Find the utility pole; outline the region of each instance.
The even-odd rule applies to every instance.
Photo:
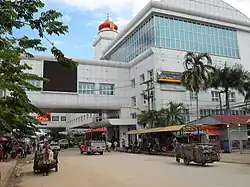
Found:
[[[153,82],[154,83],[153,79],[149,79],[151,80],[146,81],[140,84],[143,85],[145,85],[143,84],[147,85],[146,89],[144,90],[143,91],[144,96],[144,100],[147,100],[148,110],[149,114],[151,111],[152,109],[153,111],[154,105],[154,86]],[[151,126],[154,124],[148,124]]]

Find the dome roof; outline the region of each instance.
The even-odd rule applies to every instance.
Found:
[[[109,29],[117,31],[118,30],[118,26],[113,22],[109,20],[109,15],[107,15],[107,19],[101,24],[100,24],[98,28],[99,30],[100,31],[104,29]]]

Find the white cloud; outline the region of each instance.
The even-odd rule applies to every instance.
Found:
[[[69,15],[65,14],[67,15],[63,15],[62,20],[62,22],[68,24],[71,20],[72,19]]]

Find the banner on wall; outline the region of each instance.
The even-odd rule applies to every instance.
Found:
[[[158,70],[160,71],[157,71],[157,82],[160,83],[168,83],[179,84],[181,83],[181,79],[182,73],[180,72],[163,71]]]
[[[48,112],[47,113],[43,115],[38,113],[36,116],[36,119],[40,121],[50,121],[51,119],[51,114],[52,113]]]

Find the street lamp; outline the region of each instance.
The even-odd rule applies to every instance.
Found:
[[[228,136],[228,140],[229,152],[231,152],[231,146],[230,133],[230,126],[231,125],[227,124],[227,130]]]
[[[243,151],[243,147],[241,137],[241,124],[238,124],[238,133],[240,145],[240,152],[242,155]]]

